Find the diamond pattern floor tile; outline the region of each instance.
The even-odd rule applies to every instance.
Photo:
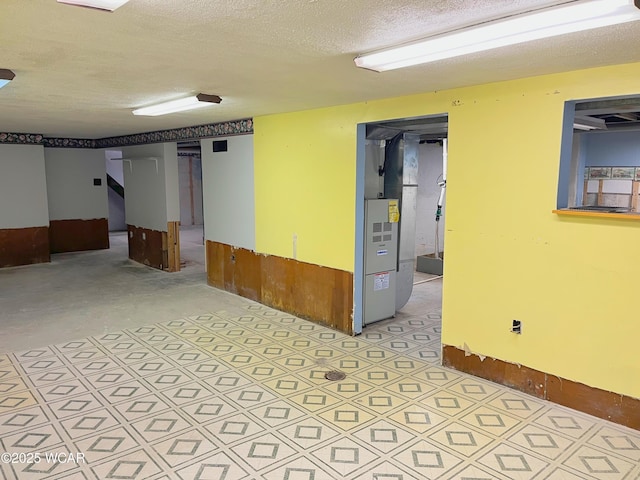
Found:
[[[629,473],[638,463],[619,458],[619,457],[608,452],[586,446],[581,446],[578,450],[567,459],[563,464],[574,469],[583,474],[589,475],[599,480],[612,479],[624,479]]]
[[[234,415],[231,417],[211,423],[205,427],[212,437],[216,439],[221,445],[229,445],[245,441],[248,437],[252,437],[265,431],[265,427],[251,417],[243,415]]]
[[[189,417],[193,423],[200,424],[205,424],[224,417],[230,414],[238,411],[238,407],[234,406],[228,401],[220,397],[212,397],[187,405],[180,406],[180,411],[184,412]]]
[[[354,430],[364,423],[366,423],[376,418],[375,414],[352,403],[342,403],[322,412],[318,414],[318,416],[334,427],[344,432],[348,432]]]
[[[422,434],[433,430],[438,426],[448,420],[448,417],[441,415],[426,407],[421,403],[413,402],[404,406],[398,411],[388,415],[388,418],[405,427],[415,432]]]
[[[139,442],[124,428],[120,427],[112,430],[102,432],[98,434],[75,442],[76,448],[72,451],[83,452],[88,462],[95,463],[100,460],[116,455],[120,454],[139,447]]]
[[[192,424],[184,419],[176,411],[168,411],[163,413],[141,420],[135,422],[131,424],[133,428],[146,442],[150,443],[156,441],[185,430],[192,428]]]
[[[640,432],[631,432],[625,429],[620,429],[610,426],[606,426],[599,429],[587,443],[604,450],[608,450],[620,456],[640,464]]]
[[[339,431],[333,427],[330,422],[323,423],[312,417],[307,417],[295,424],[279,429],[278,432],[303,451],[321,444],[327,443],[328,440],[333,439],[339,435]]]
[[[163,471],[163,465],[153,458],[145,450],[136,450],[131,452],[92,466],[91,469],[96,478],[127,479],[125,480],[144,478],[148,478]]]
[[[263,473],[262,477],[266,480],[335,480],[335,474],[327,471],[317,464],[305,457],[299,457],[288,459],[283,465],[270,471]]]
[[[533,479],[548,466],[548,462],[542,460],[524,450],[519,450],[505,444],[500,444],[477,460],[482,465],[509,478],[515,478],[524,480]]]
[[[360,337],[352,337],[248,301],[246,306],[59,343],[52,346],[0,355],[0,447],[6,452],[82,452],[88,463],[0,464],[0,480],[44,479],[61,480],[131,479],[312,480],[471,480],[605,480],[640,480],[640,433],[440,366],[440,312],[400,314],[397,318],[368,326]],[[333,382],[324,376],[331,370],[343,372],[347,377]]]
[[[291,457],[296,454],[296,450],[288,445],[278,437],[272,434],[267,434],[254,438],[235,445],[229,448],[248,465],[249,470],[257,473],[264,471],[273,465],[281,462]]]
[[[421,440],[410,445],[404,450],[396,454],[393,458],[416,473],[419,478],[437,478],[442,476],[448,471],[454,468],[462,462],[462,458],[449,453],[435,444]]]
[[[108,409],[104,408],[84,415],[65,419],[60,422],[66,434],[72,439],[76,439],[95,434],[107,430],[112,429],[121,423]]]
[[[574,445],[575,441],[572,439],[544,429],[535,425],[527,425],[509,438],[510,442],[532,452],[534,452],[540,456],[553,460],[557,459]]]
[[[312,454],[317,460],[331,469],[341,478],[345,478],[353,473],[364,469],[368,465],[380,458],[372,449],[361,445],[348,438],[343,437],[335,441],[330,444],[313,451]]]
[[[403,429],[388,421],[380,420],[362,429],[353,432],[353,436],[359,439],[362,443],[371,446],[377,453],[387,454],[415,440],[418,436],[416,433]]]
[[[151,445],[152,447],[162,459],[165,462],[171,467],[175,467],[183,465],[190,462],[199,457],[205,456],[217,450],[218,446],[198,430],[192,430]]]
[[[437,431],[428,435],[428,439],[446,447],[465,457],[470,458],[483,450],[494,441],[493,437],[472,428],[460,422],[451,422],[444,427]]]
[[[41,460],[37,461],[12,463],[11,468],[15,477],[20,480],[25,479],[29,480],[34,479],[38,479],[59,478],[58,475],[64,475],[64,477],[77,474],[79,467],[78,463],[68,462],[45,461]],[[42,458],[46,458],[46,454],[56,454],[62,451],[58,447],[54,447],[54,449],[42,450]]]
[[[239,465],[239,460],[223,451],[219,451],[209,454],[204,458],[188,466],[176,469],[177,477],[183,480],[204,480],[208,479],[215,480],[241,480],[248,479],[249,475],[246,468]]]
[[[3,438],[2,441],[7,451],[13,453],[27,453],[47,450],[51,447],[63,444],[63,440],[52,425],[45,425],[45,426],[25,432],[16,433]]]

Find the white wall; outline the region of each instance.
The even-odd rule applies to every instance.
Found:
[[[45,166],[44,147],[37,145],[0,145],[0,229],[10,229],[49,226],[49,219]]]
[[[213,139],[201,139],[201,147],[205,236],[207,240],[220,242],[252,250],[255,250],[255,213],[253,135],[242,135],[223,138],[216,138],[216,140],[228,140],[228,152],[213,152]]]
[[[104,154],[101,150],[79,149],[45,148],[44,153],[45,161],[49,215],[50,220],[57,220],[80,219],[84,220],[104,218],[108,218],[108,202]],[[93,186],[94,178],[98,178],[102,181],[100,186]]]
[[[125,196],[125,208],[126,224],[159,231],[167,231],[167,221],[179,221],[179,207],[177,153],[176,143],[165,143],[139,146],[123,147],[122,152],[124,179],[126,187]]]
[[[123,231],[127,230],[125,219],[125,212],[124,199],[117,194],[116,192],[109,188],[107,190],[109,206],[109,214],[108,221],[109,231]]]
[[[194,156],[178,156],[179,177],[180,199],[180,217],[181,225],[203,225],[202,200],[202,163],[200,157]],[[193,197],[193,213],[192,210],[192,195]],[[191,170],[189,167],[191,161]]]
[[[106,172],[119,183],[124,187],[123,161],[122,163],[122,151],[118,150],[110,150],[106,149],[108,150],[104,150],[104,155],[106,168]]]
[[[440,189],[437,183],[441,178],[442,172],[442,146],[438,144],[420,144],[418,152],[419,169],[418,174],[418,192],[416,218],[416,256],[435,252],[435,216]],[[446,218],[445,210],[446,196],[439,224],[439,240],[440,250],[443,250],[444,234]]]
[[[167,221],[179,221],[180,217],[179,175],[177,151],[177,143],[164,143],[164,150],[165,187],[166,195]]]
[[[111,188],[107,187],[109,215],[109,231],[122,231],[127,229],[125,218],[125,212],[124,199],[115,192]],[[124,187],[124,179],[122,153],[120,150],[104,150],[106,173],[116,180],[120,185]]]

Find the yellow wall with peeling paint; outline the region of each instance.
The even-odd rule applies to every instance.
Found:
[[[256,251],[293,258],[296,235],[295,256],[300,260],[353,272],[355,243],[356,127],[358,123],[443,113],[449,114],[449,163],[445,243],[446,251],[443,309],[443,343],[460,347],[466,343],[473,352],[526,366],[602,389],[640,398],[640,362],[635,350],[640,329],[634,302],[640,259],[635,253],[640,237],[640,221],[557,217],[555,213],[563,111],[566,100],[639,94],[640,64],[628,64],[322,109],[255,118],[255,158]],[[523,334],[517,337],[508,331],[513,318],[523,321]]]

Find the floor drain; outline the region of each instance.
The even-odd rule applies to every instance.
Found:
[[[330,371],[325,374],[325,378],[328,380],[333,381],[337,381],[342,380],[346,378],[346,374],[340,371],[334,370],[336,371]]]

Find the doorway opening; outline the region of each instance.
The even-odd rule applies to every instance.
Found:
[[[442,114],[424,117],[381,121],[358,125],[356,208],[356,237],[354,333],[359,334],[367,325],[394,317],[418,314],[423,308],[440,312],[442,302],[441,291],[444,245],[446,168],[448,133],[448,115]],[[414,284],[421,286],[414,290]]]
[[[202,164],[200,140],[185,142],[178,142],[177,146],[179,187],[181,268],[196,266],[204,272],[205,268],[203,197]]]
[[[158,177],[158,159],[153,152],[142,152],[131,158],[123,158],[123,150],[105,150],[109,205],[109,228],[111,245],[128,245],[130,258],[152,267],[171,272],[181,271],[186,267],[195,273],[204,274],[205,268],[202,178],[202,167],[200,141],[178,142],[166,151],[168,163],[175,165],[165,174],[169,180],[164,180],[163,171]],[[133,201],[131,214],[146,220],[154,219],[156,226],[152,228],[128,228],[124,202]],[[169,197],[175,213],[172,220],[163,228],[156,219],[162,216],[157,214],[158,209],[163,209]],[[167,190],[168,197],[151,198],[154,193],[166,191],[159,186],[165,181],[175,182],[172,189]],[[139,172],[142,177],[135,180],[126,193],[125,173],[132,175]]]

